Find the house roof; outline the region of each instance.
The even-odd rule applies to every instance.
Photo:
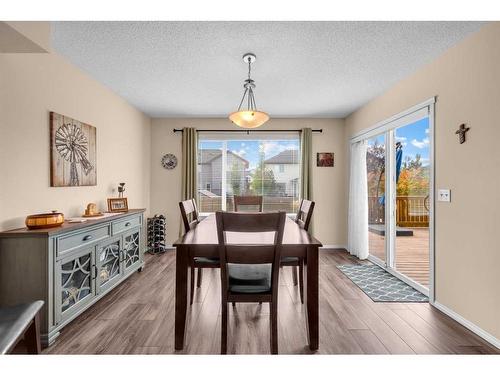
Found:
[[[291,149],[283,151],[282,152],[264,161],[265,164],[295,164],[299,163],[299,154],[298,150],[294,149]]]
[[[206,164],[211,163],[222,155],[222,151],[219,149],[202,149],[198,151],[198,159],[200,162],[200,164]],[[227,154],[230,154],[244,162],[247,168],[249,164],[249,161],[243,158],[237,154],[232,151],[228,150],[227,149]]]
[[[213,198],[218,197],[219,197],[219,196],[212,192],[205,189],[201,189],[200,191],[199,189],[199,193],[207,197]]]

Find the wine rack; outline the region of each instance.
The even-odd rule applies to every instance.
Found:
[[[165,252],[166,248],[165,242],[166,236],[166,219],[164,215],[155,215],[154,217],[148,218],[147,223],[147,228],[148,250],[151,253],[161,253]]]

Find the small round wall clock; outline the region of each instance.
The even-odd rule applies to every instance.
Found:
[[[177,159],[175,155],[169,153],[164,155],[161,160],[162,166],[166,169],[170,170],[175,168],[177,165]]]

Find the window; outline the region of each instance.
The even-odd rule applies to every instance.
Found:
[[[298,132],[268,132],[256,134],[214,132],[206,133],[200,132],[198,147],[198,178],[199,206],[200,212],[214,212],[218,210],[233,211],[233,195],[263,195],[263,211],[269,211],[283,210],[289,213],[294,213],[298,209],[299,199],[298,195],[300,179],[300,140]]]

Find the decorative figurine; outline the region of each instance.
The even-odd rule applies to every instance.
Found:
[[[123,183],[119,183],[118,190],[119,194],[119,198],[123,198],[123,194],[125,190],[124,185],[125,187],[125,183],[121,182]]]
[[[470,130],[471,129],[464,124],[461,124],[459,128],[459,130],[454,133],[459,135],[459,143],[462,144],[466,141],[466,132]]]
[[[103,214],[97,210],[97,205],[94,203],[89,203],[86,208],[84,214],[83,213],[82,217],[90,217],[103,216]]]

